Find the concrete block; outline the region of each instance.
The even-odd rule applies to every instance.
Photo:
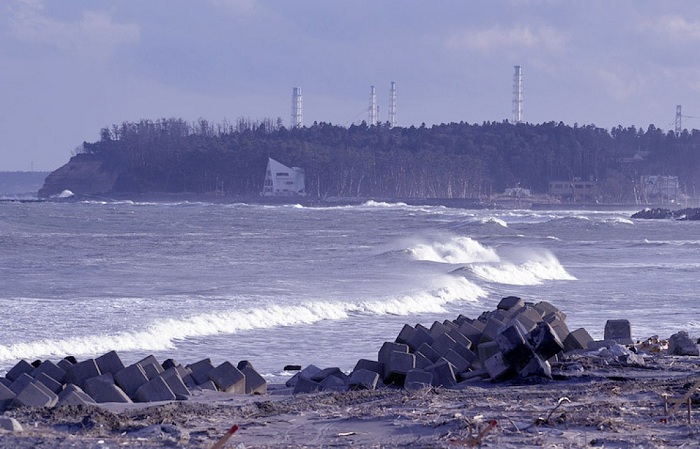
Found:
[[[424,369],[432,375],[432,386],[450,388],[456,384],[456,376],[452,366],[448,361],[442,358],[438,362]]]
[[[145,358],[135,363],[142,367],[148,378],[151,380],[159,376],[164,370],[162,366],[158,361],[153,355],[150,355]]]
[[[159,375],[166,383],[171,390],[178,398],[183,397],[190,396],[191,392],[184,382],[178,371],[175,366],[172,366]]]
[[[414,351],[424,343],[428,344],[432,344],[434,340],[431,335],[430,330],[422,326],[417,325],[407,344],[412,352]]]
[[[423,369],[428,366],[432,365],[434,362],[429,359],[423,355],[420,351],[416,351],[413,355],[415,356],[415,368],[418,369]]]
[[[177,366],[181,366],[181,365],[171,358],[167,359],[161,364],[165,372],[166,371],[171,368],[173,368]]]
[[[237,368],[227,361],[222,363],[211,371],[209,373],[210,380],[214,382],[219,390],[229,393],[240,394],[245,394],[245,376]]]
[[[431,346],[436,352],[442,356],[455,347],[457,343],[453,338],[446,334],[441,334],[432,342]]]
[[[30,383],[20,392],[15,396],[10,405],[12,407],[53,407],[58,402],[58,396],[46,388],[39,381],[35,381]]]
[[[366,369],[361,369],[353,371],[350,377],[348,385],[350,390],[372,390],[376,389],[379,379],[379,375],[377,372]]]
[[[467,323],[471,323],[473,320],[470,318],[462,314],[460,314],[454,321],[455,324],[459,327],[461,327],[462,324]]]
[[[322,391],[323,387],[320,383],[312,381],[312,380],[300,377],[294,386],[293,394],[301,394],[312,393]]]
[[[556,319],[551,322],[548,322],[557,335],[560,340],[563,344],[568,336],[569,336],[570,332],[565,322],[561,320]]]
[[[115,384],[121,388],[130,398],[134,399],[138,389],[149,381],[143,369],[140,365],[134,364],[128,366],[114,375]]]
[[[5,377],[13,383],[21,374],[26,374],[31,375],[35,368],[31,364],[25,360],[21,360],[13,366],[7,373]]]
[[[267,382],[255,369],[250,361],[240,361],[236,367],[245,375],[245,394],[267,394]]]
[[[366,369],[374,372],[378,374],[381,379],[384,373],[384,365],[378,361],[374,361],[366,359],[360,359],[356,364],[352,372],[362,369]]]
[[[285,383],[287,387],[294,387],[299,380],[303,378],[303,379],[310,380],[313,376],[321,371],[320,368],[312,364],[310,364],[302,370],[297,373]]]
[[[408,372],[405,379],[404,388],[408,390],[416,390],[426,388],[432,386],[433,376],[431,372],[423,370],[415,369]]]
[[[47,375],[53,379],[57,382],[61,384],[65,381],[66,374],[65,370],[56,364],[48,360],[46,360],[37,368],[30,374],[36,378],[39,374],[43,373]]]
[[[336,376],[343,377],[339,375],[344,375],[341,370],[337,367],[332,367],[328,368],[322,369],[310,377],[310,379],[316,382],[320,382],[326,378],[330,376]]]
[[[210,380],[208,381],[198,385],[198,389],[204,390],[219,391],[216,385],[213,381]]]
[[[72,383],[84,389],[85,383],[86,380],[100,375],[101,374],[95,360],[93,359],[89,359],[69,366],[66,372],[66,383]]]
[[[140,402],[149,402],[172,401],[177,399],[175,395],[170,388],[164,379],[160,377],[156,377],[140,387],[135,394],[135,401]]]
[[[12,401],[16,395],[11,389],[3,384],[0,384],[0,412],[4,411],[7,407]]]
[[[392,384],[402,386],[406,375],[408,371],[415,368],[415,355],[406,352],[392,351],[385,366],[385,370],[384,381],[387,385]]]
[[[487,370],[484,367],[479,369],[466,371],[458,374],[458,379],[460,382],[471,382],[485,378],[489,377]]]
[[[566,314],[560,311],[556,311],[558,312],[552,312],[545,314],[542,318],[542,320],[551,324],[554,320],[558,320],[564,322],[565,322],[566,318]]]
[[[495,317],[490,317],[486,322],[484,330],[480,342],[494,341],[496,337],[500,331],[505,325],[505,321],[499,319]]]
[[[62,369],[67,373],[69,367],[75,364],[65,358],[60,360],[55,364]]]
[[[451,329],[447,326],[440,322],[436,321],[431,325],[430,330],[430,334],[433,339],[435,339],[441,335],[444,334],[448,333]]]
[[[569,333],[568,337],[564,341],[564,348],[565,352],[570,352],[570,351],[586,349],[589,343],[593,340],[589,333],[583,328],[578,329]]]
[[[525,330],[520,323],[516,320],[501,330],[501,331],[496,337],[496,343],[503,356],[504,360],[511,365],[518,365],[526,361],[532,356],[533,352],[527,340]]]
[[[484,367],[492,381],[499,381],[507,379],[515,375],[515,370],[505,361],[501,352],[498,352],[484,362]]]
[[[494,355],[499,352],[498,345],[496,342],[492,341],[490,342],[482,343],[477,346],[477,352],[479,361],[482,365],[488,359]]]
[[[0,429],[6,432],[22,432],[23,429],[20,423],[14,418],[2,417],[0,420]]]
[[[385,369],[388,364],[390,356],[394,352],[409,353],[409,346],[404,344],[400,344],[391,342],[385,342],[380,349],[378,353],[378,362],[385,364]]]
[[[455,374],[466,370],[471,366],[470,362],[466,360],[453,350],[449,350],[444,356],[444,359],[453,365]]]
[[[566,318],[566,314],[550,303],[546,301],[540,301],[533,306],[535,310],[537,310],[540,314],[543,317],[551,313],[559,313],[562,318],[563,322]]]
[[[21,373],[16,379],[9,387],[11,391],[12,391],[16,394],[18,394],[28,385],[36,380],[27,373]]]
[[[209,377],[209,372],[215,368],[208,357],[192,364],[186,365],[191,371],[191,375],[198,386],[210,380]]]
[[[529,378],[534,377],[552,379],[551,368],[550,363],[537,355],[533,355],[525,366],[518,371],[518,376],[522,378]]]
[[[58,395],[57,406],[82,405],[95,405],[96,403],[92,397],[91,397],[80,388],[73,384],[68,384]]]
[[[323,391],[348,391],[348,386],[344,380],[338,376],[330,375],[325,378],[319,382],[321,384]]]
[[[408,345],[411,338],[415,333],[415,329],[411,326],[407,324],[405,324],[396,339],[395,342],[400,344],[404,344]]]
[[[4,377],[0,377],[0,384],[1,384],[9,388],[9,387],[12,383],[13,382]]]
[[[63,389],[63,385],[45,373],[43,372],[38,374],[35,378],[35,380],[39,381],[51,391],[56,394],[57,394]]]
[[[625,345],[635,344],[631,337],[631,326],[629,320],[623,319],[618,319],[614,320],[607,320],[604,330],[604,340],[613,340],[620,344]]]
[[[497,309],[503,310],[507,311],[513,309],[517,309],[523,307],[525,303],[522,299],[516,296],[508,296],[503,298],[502,298],[498,305],[497,304]]]
[[[536,353],[544,359],[547,360],[553,357],[564,350],[564,345],[561,341],[552,327],[547,322],[543,321],[536,325],[538,326],[529,334],[529,340]]]
[[[442,356],[438,352],[434,350],[431,346],[424,342],[415,352],[419,352],[433,363],[434,363]]]
[[[471,365],[478,361],[477,355],[471,350],[463,346],[458,344],[452,349]]]
[[[85,381],[85,387],[84,391],[98,403],[131,403],[132,401],[126,393],[114,383],[114,377],[110,372],[96,377],[92,378]]]
[[[99,369],[101,374],[109,373],[114,375],[125,368],[123,363],[116,351],[111,351],[95,359],[95,361]]]
[[[459,328],[460,333],[470,340],[474,346],[475,345],[478,344],[481,340],[484,327],[483,323],[479,322],[463,322]],[[475,325],[475,323],[479,323],[479,326]]]
[[[463,346],[468,349],[472,347],[472,341],[465,336],[457,329],[449,329],[451,330],[446,334],[455,341],[457,345]]]

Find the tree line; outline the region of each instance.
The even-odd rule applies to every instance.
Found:
[[[582,126],[551,122],[539,124],[496,122],[469,124],[464,122],[414,127],[391,127],[385,123],[370,127],[365,123],[345,127],[322,122],[306,127],[286,129],[279,118],[258,120],[242,118],[233,123],[212,123],[202,119],[192,123],[174,118],[128,122],[101,129],[99,141],[83,143],[79,152],[95,155],[103,160],[103,166],[119,174],[114,190],[129,192],[191,192],[243,196],[258,194],[262,189],[267,159],[271,157],[286,165],[305,169],[307,194],[320,197],[481,198],[514,187],[528,188],[535,193],[547,193],[549,181],[593,180],[598,183],[602,202],[632,201],[641,175],[673,175],[679,177],[682,190],[695,195],[700,172],[700,131],[665,132],[651,124],[647,129],[619,126],[609,130],[591,125]]]

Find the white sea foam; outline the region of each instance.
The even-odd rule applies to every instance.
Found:
[[[351,316],[372,315],[407,315],[431,312],[442,312],[448,303],[463,301],[474,301],[486,296],[486,292],[466,279],[445,274],[440,287],[433,291],[425,291],[396,298],[348,303],[321,301],[313,301],[298,305],[283,306],[275,305],[266,307],[230,310],[175,319],[163,319],[141,331],[79,336],[54,340],[48,339],[0,346],[0,361],[46,357],[62,357],[66,355],[92,355],[105,353],[112,350],[121,351],[159,351],[172,350],[179,341],[223,334],[234,334],[243,331],[312,324],[323,320],[343,320]]]
[[[401,202],[392,203],[370,200],[363,203],[362,206],[365,207],[388,208],[405,207],[409,206],[405,203]]]
[[[544,253],[522,263],[516,263],[510,262],[491,264],[477,264],[469,267],[469,270],[480,278],[490,282],[509,285],[538,285],[547,280],[576,280],[576,278],[567,272],[552,253]]]
[[[502,219],[495,217],[481,217],[479,221],[483,224],[495,224],[499,225],[503,227],[508,227],[508,226],[507,222]]]
[[[495,250],[489,247],[484,246],[477,241],[468,237],[454,237],[445,242],[437,241],[429,243],[420,243],[409,249],[410,254],[417,260],[454,264],[466,264],[478,262],[496,262],[500,260]]]

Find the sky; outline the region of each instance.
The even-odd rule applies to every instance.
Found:
[[[181,118],[189,121],[234,122],[239,118],[281,118],[285,127],[290,125],[293,87],[302,88],[304,125],[323,122],[346,126],[368,119],[370,85],[376,88],[380,121],[388,120],[390,82],[397,83],[397,125],[403,127],[449,123],[512,120],[514,65],[522,66],[524,120],[529,123],[560,122],[609,128],[620,126],[674,128],[676,105],[682,105],[684,129],[700,128],[700,3],[696,0],[592,0],[580,1],[536,0],[147,0],[1,0],[0,5],[0,171],[52,171],[66,163],[84,141],[97,141],[101,127],[144,119]]]

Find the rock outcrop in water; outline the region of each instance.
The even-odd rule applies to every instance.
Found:
[[[638,219],[667,219],[686,220],[693,221],[700,220],[700,208],[689,208],[674,210],[663,208],[647,208],[632,215],[631,218]]]

